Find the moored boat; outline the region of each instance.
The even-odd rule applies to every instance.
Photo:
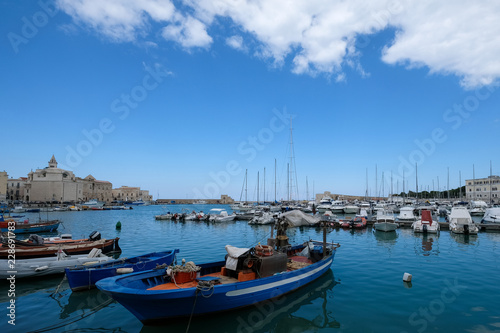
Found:
[[[484,215],[483,220],[482,218],[481,223],[500,223],[500,207],[493,207],[491,208],[487,208]]]
[[[96,282],[104,278],[115,276],[126,273],[137,272],[153,269],[158,265],[169,265],[175,260],[175,254],[179,252],[179,249],[165,251],[155,252],[129,258],[123,258],[84,267],[66,268],[66,275],[70,288],[74,291],[85,290],[95,287]]]
[[[59,226],[61,222],[59,220],[45,221],[46,222],[30,223],[28,219],[21,221],[16,221],[13,219],[9,219],[5,220],[3,216],[0,214],[0,232],[6,232],[10,231],[16,234],[27,233],[34,233],[55,232]]]
[[[26,259],[46,257],[54,256],[61,250],[69,255],[84,254],[88,254],[92,249],[96,248],[101,249],[104,254],[111,252],[120,252],[121,250],[118,244],[119,237],[112,239],[84,240],[67,241],[59,243],[47,244],[38,244],[19,241],[15,241],[15,254],[16,260],[21,259]],[[9,252],[9,247],[7,244],[3,244],[0,248],[0,259],[8,259]]]
[[[438,222],[433,220],[432,214],[430,210],[422,210],[421,213],[421,219],[416,221],[412,224],[413,231],[416,233],[438,233],[440,229],[440,226]]]
[[[237,309],[271,299],[298,289],[318,278],[330,269],[337,248],[341,245],[325,241],[325,234],[323,242],[311,241],[295,246],[288,245],[287,238],[278,227],[277,237],[271,241],[276,247],[258,245],[252,248],[239,248],[225,246],[228,253],[226,261],[206,263],[198,266],[191,262],[181,266],[171,266],[166,269],[157,269],[104,279],[95,283],[98,288],[111,296],[145,324],[151,324],[168,319],[210,314]]]
[[[63,274],[66,268],[71,267],[78,268],[85,267],[85,265],[101,263],[111,260],[111,258],[101,253],[101,249],[100,250],[92,251],[88,254],[84,255],[67,255],[61,251],[54,255],[49,257],[25,259],[20,260],[16,259],[14,264],[11,264],[12,260],[0,259],[0,278],[3,279],[7,278],[13,273],[7,273],[15,270],[15,278],[23,278],[34,277],[58,274]]]
[[[388,232],[396,230],[398,226],[395,222],[393,211],[388,209],[383,208],[378,210],[377,209],[377,214],[376,221],[374,224],[374,229],[380,231]]]
[[[459,234],[477,234],[479,230],[478,226],[474,223],[466,207],[462,206],[453,207],[449,216],[449,228],[451,232]]]

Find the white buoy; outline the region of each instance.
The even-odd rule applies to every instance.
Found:
[[[403,276],[403,281],[406,282],[411,282],[412,278],[412,275],[410,273],[406,273],[406,271]]]

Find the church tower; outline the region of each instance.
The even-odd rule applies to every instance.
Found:
[[[56,160],[54,154],[49,162],[48,161],[49,168],[57,168],[57,164],[58,164]]]

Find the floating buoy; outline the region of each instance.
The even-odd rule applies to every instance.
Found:
[[[404,273],[403,277],[403,281],[406,282],[411,282],[412,278],[412,275],[409,273]]]
[[[121,229],[121,223],[119,220],[116,225],[116,229]]]

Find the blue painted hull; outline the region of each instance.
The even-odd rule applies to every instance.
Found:
[[[146,290],[150,287],[164,283],[165,270],[154,270],[130,275],[126,277],[117,277],[101,280],[95,285],[100,289],[114,298],[145,324],[149,324],[175,317],[184,317],[192,315],[201,315],[237,309],[275,298],[298,289],[318,278],[330,269],[334,256],[335,250],[331,256],[303,268],[249,281],[215,285],[212,290],[197,293],[196,288],[192,288],[168,290]],[[224,262],[200,265],[205,272],[211,268],[214,272],[225,264]],[[196,298],[195,308],[192,307]]]
[[[44,225],[36,226],[38,225],[31,226],[27,223],[26,226],[21,226],[18,224],[16,224],[16,229],[15,227],[14,232],[15,234],[28,233],[40,233],[53,232],[57,231],[58,227],[60,223],[57,223],[49,225]],[[1,232],[8,232],[8,228],[0,228]]]
[[[151,253],[136,257],[129,258],[125,260],[118,259],[113,261],[81,268],[69,268],[65,269],[66,275],[70,288],[74,291],[87,290],[94,287],[97,282],[102,279],[119,275],[116,269],[123,268],[132,268],[134,272],[140,272],[153,269],[158,265],[164,264],[169,265],[175,260],[175,254],[180,251],[176,248],[175,250]]]

